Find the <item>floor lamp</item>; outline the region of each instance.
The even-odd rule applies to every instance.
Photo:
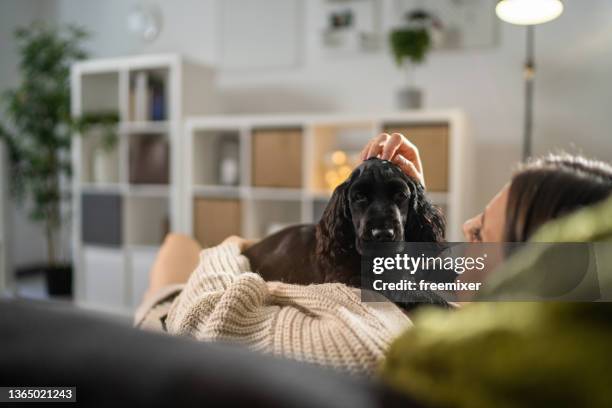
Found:
[[[526,55],[524,67],[524,77],[525,81],[524,94],[524,112],[523,145],[522,157],[523,161],[531,157],[533,125],[533,103],[535,68],[535,25],[545,23],[554,20],[562,14],[564,6],[561,0],[500,0],[496,6],[496,14],[502,20],[509,23],[526,26]]]

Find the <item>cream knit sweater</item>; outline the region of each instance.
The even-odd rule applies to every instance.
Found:
[[[392,303],[362,304],[357,291],[342,284],[324,284],[304,286],[264,281],[259,275],[250,272],[249,260],[240,253],[239,246],[228,243],[201,251],[199,264],[181,293],[174,299],[166,319],[166,328],[169,333],[189,336],[199,340],[232,342],[245,345],[252,349],[289,358],[332,367],[355,373],[371,373],[379,364],[392,340],[396,338],[402,330],[411,325],[410,320]]]

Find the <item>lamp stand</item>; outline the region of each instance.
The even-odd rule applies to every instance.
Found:
[[[526,58],[524,68],[525,89],[524,90],[524,124],[523,147],[523,152],[522,157],[523,161],[527,160],[531,155],[532,151],[533,116],[534,77],[535,75],[534,39],[535,33],[535,27],[532,25],[528,25],[526,35]]]

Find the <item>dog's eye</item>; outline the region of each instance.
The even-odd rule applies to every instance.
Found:
[[[397,202],[402,202],[406,201],[409,197],[407,193],[405,192],[399,192],[395,194],[394,199]]]
[[[363,201],[367,201],[367,197],[366,194],[360,192],[356,192],[353,196],[353,200],[357,202]]]

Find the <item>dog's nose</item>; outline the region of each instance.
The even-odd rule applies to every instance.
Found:
[[[394,237],[395,234],[393,229],[376,229],[376,228],[371,230],[371,233],[373,240],[382,242],[387,241],[392,241]]]

